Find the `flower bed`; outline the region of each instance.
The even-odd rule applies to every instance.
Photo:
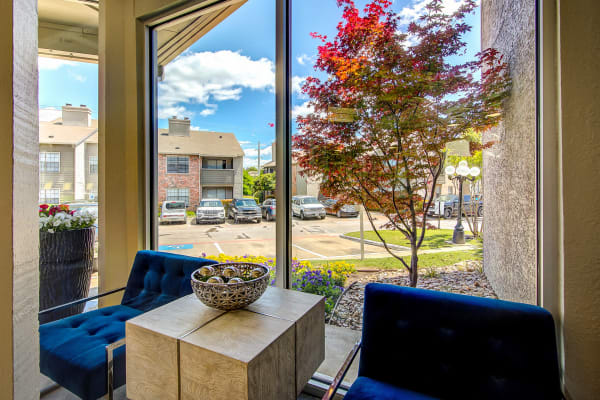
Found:
[[[72,230],[83,229],[88,228],[93,226],[96,220],[95,216],[91,213],[87,211],[70,211],[68,205],[60,205],[50,206],[47,204],[43,204],[39,206],[39,231],[51,233]]]
[[[354,265],[343,261],[332,262],[321,266],[314,266],[308,261],[299,261],[293,258],[291,267],[292,277],[292,289],[305,292],[320,295],[325,297],[325,310],[327,315],[329,315],[339,297],[344,290],[344,285],[348,276],[356,271]],[[271,272],[271,285],[275,284],[275,258],[270,258],[259,256],[231,256],[220,253],[218,256],[209,256],[202,254],[203,257],[217,261],[220,263],[243,262],[248,262],[260,264],[269,268]]]

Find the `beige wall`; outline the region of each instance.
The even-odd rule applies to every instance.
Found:
[[[600,226],[600,81],[598,77],[600,62],[600,3],[596,0],[560,1],[560,74],[562,157],[562,171],[564,230],[564,287],[564,316],[565,385],[570,395],[575,400],[597,399],[600,394],[600,236],[597,231]]]
[[[39,350],[37,313],[38,309],[38,226],[37,217],[38,177],[38,116],[37,33],[37,0],[8,0],[0,2],[0,125],[0,204],[4,216],[0,220],[0,350],[0,398],[5,399],[33,399],[39,397]]]
[[[60,189],[60,202],[72,201],[74,198],[75,185],[74,172],[74,147],[69,145],[40,144],[39,152],[60,152],[60,172],[54,173],[40,173],[40,180],[39,189]]]

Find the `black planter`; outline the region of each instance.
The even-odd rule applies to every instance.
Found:
[[[39,297],[40,311],[56,306],[87,297],[89,292],[93,264],[95,228],[91,227],[83,229],[58,232],[54,233],[40,232],[39,265],[40,286],[39,291]],[[82,312],[86,304],[81,304],[38,317],[41,324],[46,323]]]

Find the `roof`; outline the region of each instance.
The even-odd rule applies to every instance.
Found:
[[[93,119],[90,127],[80,126],[63,126],[61,117],[54,120],[46,122],[47,121],[40,122],[39,137],[39,144],[57,144],[76,145],[84,141],[87,143],[98,143],[98,121]]]
[[[174,154],[195,155],[217,157],[239,157],[244,156],[244,152],[241,147],[237,139],[233,133],[229,133],[205,131],[190,131],[190,136],[181,136],[167,135],[169,129],[159,129],[158,150],[159,154]]]
[[[275,167],[276,165],[276,164],[274,160],[268,162],[263,165],[262,164],[262,168],[264,168]]]

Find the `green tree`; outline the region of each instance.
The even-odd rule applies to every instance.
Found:
[[[263,202],[265,198],[265,192],[269,191],[273,191],[275,188],[275,174],[271,173],[272,174],[263,174],[257,177],[254,182],[253,187],[254,192],[254,196],[259,198],[259,202]]]
[[[248,196],[252,196],[254,191],[253,187],[254,187],[255,178],[250,175],[249,174],[250,168],[248,168],[243,171],[243,195]]]

